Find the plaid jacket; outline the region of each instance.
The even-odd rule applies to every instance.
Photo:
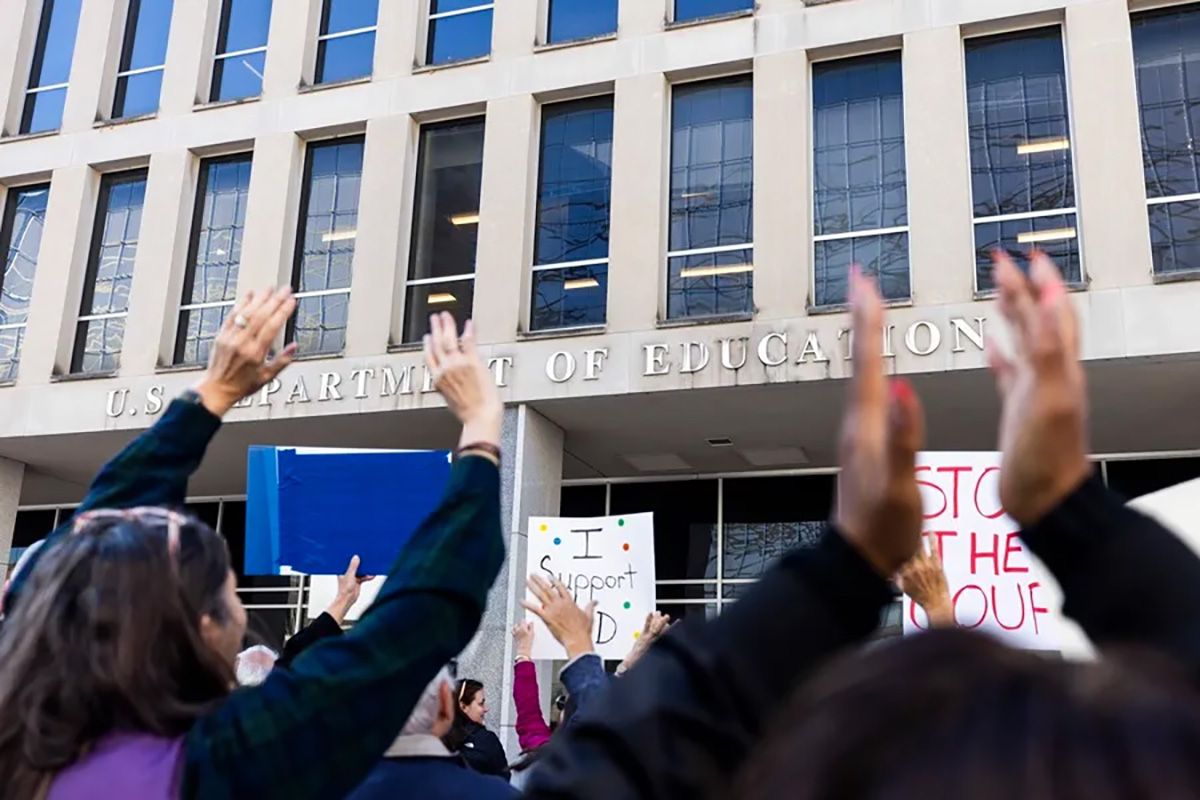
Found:
[[[261,686],[237,690],[216,710],[198,721],[186,737],[182,798],[329,799],[343,797],[365,777],[397,735],[417,699],[438,670],[465,648],[479,625],[490,588],[504,559],[499,512],[499,471],[488,459],[468,456],[455,463],[443,502],[415,533],[391,571],[373,604],[350,633],[306,650],[287,670],[275,670]],[[187,482],[221,422],[198,405],[175,401],[156,425],[142,434],[101,470],[80,509],[183,504]]]

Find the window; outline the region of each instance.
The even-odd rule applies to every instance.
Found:
[[[106,175],[102,179],[97,214],[89,257],[71,367],[71,374],[94,374],[115,371],[119,364],[137,250],[147,174],[144,169],[130,172]]]
[[[344,349],[357,223],[363,157],[364,139],[360,136],[310,145],[307,155],[293,283],[298,301],[290,338],[297,342],[299,353],[304,355],[338,353]]]
[[[884,297],[891,300],[909,298],[908,233],[901,55],[897,52],[815,64],[813,70],[814,124],[814,306],[840,305],[847,303],[847,277],[851,264],[861,264],[865,273],[877,276]]]
[[[207,363],[213,341],[237,297],[237,287],[252,158],[249,153],[206,160],[201,164],[198,189],[173,362],[180,365],[202,365]]]
[[[158,108],[173,5],[173,0],[129,0],[123,46],[117,81],[112,118],[132,117],[156,112]]]
[[[679,86],[674,91],[672,106],[672,134],[667,315],[669,319],[748,313],[753,309],[753,237],[752,222],[753,148],[752,81],[748,76]]]
[[[429,313],[450,311],[461,326],[471,315],[478,232],[485,120],[480,118],[423,126],[420,135],[412,241],[407,291],[404,342],[419,342],[427,331]]]
[[[487,0],[430,0],[426,63],[435,65],[487,56],[491,49],[492,23],[494,3]]]
[[[4,258],[0,275],[0,384],[16,379],[23,338],[27,321],[49,194],[49,184],[35,186],[10,189],[5,204],[3,220],[0,224],[0,253]]]
[[[1069,284],[1082,282],[1078,237],[1066,84],[1060,27],[1049,28],[968,40],[965,50],[976,253],[976,290],[993,290],[991,250],[1002,247],[1020,261],[1034,244],[1055,259]]]
[[[373,67],[378,4],[378,0],[325,0],[319,37],[315,79],[318,84],[349,80],[372,75]]]
[[[618,0],[549,0],[547,43],[556,43],[580,40],[615,33],[617,29],[618,15]]]
[[[44,0],[19,130],[23,134],[58,130],[61,124],[82,0]]]
[[[1154,270],[1157,275],[1200,271],[1200,5],[1187,5],[1133,17],[1133,40],[1142,126],[1142,136]]]
[[[272,0],[224,0],[220,22],[210,99],[214,102],[261,96],[272,5]]]
[[[754,0],[675,0],[674,9],[674,21],[681,22],[707,18],[747,10],[754,9]]]
[[[533,279],[531,330],[536,330],[604,324],[606,316],[607,278],[613,123],[613,98],[601,97],[546,106],[543,111]]]

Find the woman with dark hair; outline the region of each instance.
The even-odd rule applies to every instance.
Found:
[[[488,709],[483,683],[472,679],[459,679],[455,686],[456,707],[453,725],[442,741],[447,749],[462,756],[469,766],[479,772],[498,776],[508,780],[510,775],[505,751],[497,735],[485,727],[485,720]]]
[[[498,446],[502,409],[490,374],[477,353],[470,323],[460,340],[450,315],[433,317],[424,355],[433,382],[463,426],[458,454],[442,504],[414,531],[372,605],[351,632],[309,648],[286,670],[276,670],[259,686],[233,692],[233,664],[247,624],[223,539],[203,523],[162,507],[127,508],[131,498],[179,499],[206,445],[233,403],[265,386],[290,361],[291,351],[268,363],[266,354],[296,306],[289,289],[248,296],[229,316],[216,340],[212,361],[197,390],[173,402],[160,420],[101,470],[77,519],[51,536],[21,580],[14,581],[0,638],[0,785],[5,798],[64,800],[105,797],[169,800],[198,797],[341,798],[363,779],[388,747],[429,681],[473,636],[504,554],[499,521]]]

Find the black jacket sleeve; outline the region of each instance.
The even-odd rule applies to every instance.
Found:
[[[508,781],[510,775],[506,753],[499,739],[495,733],[482,726],[472,732],[460,753],[469,766],[477,772],[501,777]]]
[[[675,629],[658,641],[631,671],[608,687],[586,718],[555,735],[532,774],[526,797],[540,799],[720,797],[768,725],[773,711],[801,679],[839,649],[863,639],[878,627],[881,610],[893,597],[890,587],[835,530],[829,529],[814,550],[792,552],[744,597],[714,621]]]
[[[288,668],[294,659],[311,646],[323,639],[342,635],[343,630],[330,614],[323,612],[307,626],[288,639],[276,664],[277,667]]]
[[[1177,658],[1196,675],[1200,675],[1200,559],[1185,543],[1156,521],[1126,506],[1120,497],[1107,489],[1097,477],[1084,483],[1045,518],[1022,532],[1022,538],[1058,579],[1064,593],[1064,614],[1077,620],[1096,645],[1119,643],[1150,646]]]

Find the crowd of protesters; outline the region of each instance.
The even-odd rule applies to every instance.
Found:
[[[244,297],[221,329],[205,378],[102,469],[74,517],[24,557],[5,588],[0,636],[0,796],[57,800],[108,798],[532,798],[888,798],[1180,798],[1200,796],[1200,559],[1164,527],[1128,508],[1095,477],[1088,459],[1088,402],[1075,313],[1059,273],[1046,256],[1034,253],[1027,275],[1002,253],[995,258],[999,308],[1013,334],[1010,352],[988,351],[1000,395],[1001,499],[1027,546],[1054,573],[1064,592],[1064,613],[1078,621],[1103,654],[1093,662],[1067,662],[1012,649],[956,627],[938,554],[925,552],[914,460],[925,440],[921,402],[908,382],[887,379],[879,347],[885,310],[872,280],[851,275],[852,364],[843,422],[837,509],[817,546],[790,552],[719,618],[676,625],[656,612],[618,673],[610,676],[592,644],[592,605],[580,607],[562,584],[531,576],[528,612],[542,620],[567,657],[554,719],[543,717],[529,621],[516,625],[513,693],[521,755],[511,761],[487,723],[489,688],[456,672],[456,658],[474,635],[504,556],[500,519],[501,404],[468,322],[461,334],[450,315],[434,315],[424,354],[435,387],[463,428],[443,501],[412,536],[358,623],[344,633],[341,625],[362,581],[353,562],[341,579],[334,606],[276,653],[242,649],[247,624],[224,539],[182,510],[188,481],[232,405],[273,380],[294,358],[291,347],[269,356],[296,304],[288,289]],[[865,647],[896,584],[924,607],[936,630]]]

